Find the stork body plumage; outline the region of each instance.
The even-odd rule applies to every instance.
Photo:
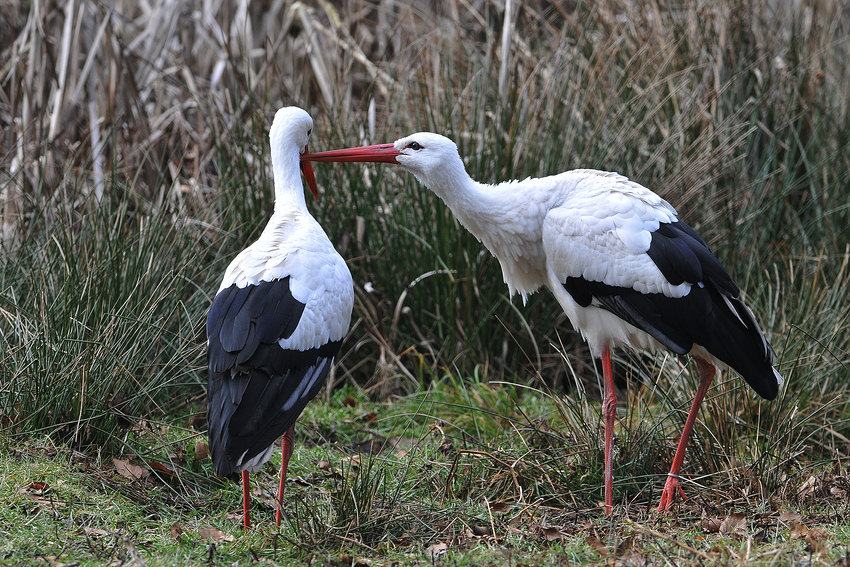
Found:
[[[274,213],[258,240],[238,254],[228,267],[209,312],[207,322],[209,378],[207,400],[210,447],[216,473],[220,476],[242,474],[245,526],[250,527],[248,473],[257,471],[270,459],[275,441],[283,435],[283,458],[278,499],[282,499],[286,470],[292,450],[294,423],[306,405],[321,390],[349,326],[353,303],[353,284],[349,270],[318,223],[307,210],[299,168],[301,154],[305,151],[312,127],[312,118],[302,110],[291,106],[277,111],[270,133],[275,189]],[[309,182],[312,171],[305,171]],[[280,509],[275,520],[280,523]]]
[[[605,438],[605,512],[612,512],[613,429],[616,405],[610,359],[610,348],[654,349],[663,347],[675,353],[694,355],[700,371],[699,384],[658,509],[667,509],[680,488],[678,475],[698,409],[715,373],[715,365],[731,365],[762,398],[774,399],[782,379],[773,367],[775,354],[748,308],[740,300],[738,287],[694,229],[678,219],[675,209],[655,193],[617,173],[590,170],[574,170],[551,176],[490,185],[477,182],[468,175],[454,143],[441,135],[424,132],[402,138],[394,143],[309,154],[302,159],[316,161],[373,161],[399,164],[444,201],[461,223],[499,260],[508,290],[525,298],[542,286],[549,288],[573,325],[587,341],[593,355],[603,359]]]

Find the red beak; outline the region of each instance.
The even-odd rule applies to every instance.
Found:
[[[312,168],[311,161],[304,161],[304,154],[301,155],[300,168],[315,199],[319,199],[316,179]],[[305,145],[305,153],[309,150]]]
[[[314,161],[331,162],[365,162],[398,163],[395,158],[403,154],[394,148],[394,144],[381,144],[371,146],[357,147],[321,152],[310,154],[305,153],[301,155],[302,163]]]

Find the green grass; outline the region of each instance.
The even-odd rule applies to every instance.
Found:
[[[350,390],[336,394],[327,405],[312,404],[303,418],[287,490],[284,521],[280,532],[273,526],[273,508],[268,505],[276,486],[276,467],[272,463],[254,476],[254,529],[244,533],[240,520],[241,490],[233,483],[212,479],[209,459],[196,460],[190,447],[198,437],[173,424],[141,424],[127,440],[127,452],[117,456],[152,471],[151,461],[172,462],[176,474],[132,480],[120,474],[110,460],[69,450],[45,438],[2,447],[0,454],[0,489],[8,503],[0,513],[0,528],[8,537],[0,546],[0,561],[12,566],[53,558],[67,564],[132,563],[136,556],[153,565],[207,562],[216,566],[260,560],[274,564],[347,564],[364,557],[372,564],[431,564],[429,553],[446,543],[449,565],[604,563],[611,557],[635,561],[657,556],[684,563],[789,562],[812,558],[815,564],[829,564],[847,554],[846,498],[850,483],[845,475],[826,470],[790,475],[785,481],[804,495],[796,499],[767,499],[700,494],[686,483],[693,500],[677,506],[675,515],[657,515],[637,500],[612,520],[606,518],[578,492],[561,495],[573,502],[554,503],[543,485],[579,470],[575,462],[540,457],[564,449],[545,442],[540,433],[563,430],[557,399],[505,385],[469,382],[459,400],[457,386],[448,379],[435,383],[429,392],[388,403],[369,402]],[[746,525],[728,533],[702,528],[707,518],[723,519],[733,512],[741,513]],[[580,485],[600,498],[600,479],[584,476]],[[800,528],[826,530],[812,542],[792,532]],[[491,410],[469,405],[452,415],[451,408],[469,403],[465,399],[492,402]],[[809,475],[817,479],[814,491],[803,487]],[[134,446],[147,448],[144,458],[135,457]],[[663,473],[654,478],[657,489],[663,481]],[[374,446],[370,454],[354,450]],[[393,445],[377,450],[386,439]]]
[[[68,25],[62,5],[0,5],[0,125],[0,456],[3,500],[0,563],[25,564],[67,554],[62,563],[132,563],[137,552],[150,564],[278,562],[282,564],[433,563],[424,550],[438,542],[449,545],[448,564],[553,564],[649,559],[680,564],[830,562],[845,557],[850,365],[850,47],[847,15],[838,2],[799,5],[766,2],[517,3],[509,59],[501,58],[503,3],[489,1],[430,9],[418,3],[301,3],[284,7],[224,2],[204,19],[160,6],[148,11],[119,2],[113,12],[86,0]],[[316,164],[322,200],[307,204],[353,270],[356,298],[353,321],[328,388],[302,415],[284,531],[265,525],[246,535],[238,527],[239,490],[212,475],[209,459],[194,460],[195,443],[205,435],[203,321],[227,262],[259,233],[273,206],[267,144],[268,118],[284,103],[305,107],[316,120],[311,150],[384,142],[425,129],[454,138],[472,176],[487,183],[584,167],[616,170],[662,194],[700,232],[732,274],[775,348],[786,384],[775,402],[761,401],[729,371],[719,375],[700,414],[683,472],[689,500],[668,516],[652,515],[695,385],[690,361],[661,354],[615,353],[619,396],[615,465],[616,520],[600,514],[602,451],[598,371],[548,291],[534,294],[526,305],[508,298],[497,262],[414,177],[390,166]],[[115,472],[114,457],[151,469],[158,462],[178,467],[178,477],[132,481]],[[749,520],[742,535],[703,532],[701,518],[723,518],[738,510]],[[799,511],[806,526],[827,529],[826,544],[793,537],[785,511]],[[354,458],[357,449],[387,441],[398,447]],[[205,526],[234,536],[213,543],[197,534]],[[275,484],[272,465],[256,478],[268,493]],[[569,537],[547,541],[545,527],[559,526]],[[186,532],[179,543],[170,536],[175,522]],[[46,494],[33,494],[33,482],[47,482]],[[491,515],[493,503],[513,505]],[[615,558],[600,555],[599,540]]]

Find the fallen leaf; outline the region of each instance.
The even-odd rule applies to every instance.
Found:
[[[317,468],[320,470],[329,470],[331,467],[331,463],[327,460],[322,460],[317,463]]]
[[[779,520],[791,524],[795,524],[801,521],[802,517],[799,513],[793,512],[784,512],[779,516]]]
[[[792,539],[797,539],[806,537],[809,531],[809,530],[803,523],[798,523],[793,525],[788,536]]]
[[[735,513],[726,517],[720,524],[720,532],[724,534],[742,535],[746,532],[747,526],[746,518],[743,513]]]
[[[476,536],[490,536],[490,527],[482,525],[477,525],[472,527],[472,533]]]
[[[715,533],[720,532],[722,522],[720,518],[706,518],[701,519],[701,526],[704,532],[711,533]]]
[[[184,532],[181,526],[177,521],[171,527],[171,537],[176,540],[180,541]]]
[[[587,536],[585,539],[586,543],[592,547],[597,554],[603,557],[609,557],[609,551],[606,545],[598,538],[594,536]]]
[[[113,458],[113,463],[118,473],[128,479],[133,480],[138,480],[146,478],[150,475],[150,471],[143,467],[131,464],[128,460],[124,460]]]
[[[615,556],[622,556],[626,554],[630,554],[634,548],[635,536],[628,536],[618,543],[615,550]]]
[[[210,452],[208,443],[203,440],[199,439],[195,442],[194,457],[195,460],[202,460],[207,458],[210,456]]]
[[[803,483],[798,491],[798,496],[803,497],[813,497],[817,491],[819,491],[821,484],[819,480],[815,476],[811,476]]]
[[[153,471],[160,473],[160,476],[170,480],[176,477],[177,475],[175,468],[172,465],[158,461],[151,461],[150,466]]]
[[[185,448],[181,445],[177,445],[174,453],[169,454],[169,459],[170,458],[172,462],[183,462],[185,455]]]
[[[106,530],[97,528],[92,528],[84,525],[83,529],[83,533],[88,536],[101,537],[112,534]]]
[[[219,541],[221,540],[230,542],[235,540],[234,536],[221,531],[214,528],[198,528],[197,532],[199,536],[205,539],[212,541]]]
[[[813,539],[822,540],[827,539],[829,534],[825,528],[814,528],[810,529],[808,534],[808,538]]]
[[[840,487],[832,486],[829,491],[831,496],[835,498],[842,499],[842,500],[846,499],[848,494],[846,490]]]
[[[269,507],[275,510],[280,507],[276,497],[271,493],[259,486],[255,486],[251,491],[252,498],[255,499]]]
[[[357,407],[357,403],[353,396],[348,396],[344,399],[343,403],[343,407]]]
[[[67,564],[62,561],[58,561],[61,559],[66,559],[68,555],[64,553],[58,556],[51,555],[45,556],[38,556],[36,560],[40,563],[46,563],[50,565],[50,567],[65,567]]]
[[[440,542],[442,543],[437,543],[430,546],[425,550],[426,557],[433,561],[442,558],[446,555],[448,548],[448,544]]]
[[[490,507],[493,512],[506,512],[512,507],[512,503],[500,502],[490,503]]]
[[[810,528],[804,538],[807,543],[806,550],[818,554],[824,554],[828,552],[826,545],[828,537],[828,532],[823,528]]]

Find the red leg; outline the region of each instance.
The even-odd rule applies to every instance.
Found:
[[[684,458],[687,444],[692,433],[698,411],[716,372],[716,368],[710,362],[695,356],[699,371],[699,382],[697,392],[685,423],[680,440],[662,495],[658,510],[659,512],[669,509],[677,492],[685,499],[685,495],[679,483],[679,474]]]
[[[251,525],[250,518],[250,496],[249,473],[246,471],[242,471],[243,497],[243,523],[245,530],[250,529]]]
[[[605,453],[604,474],[604,491],[605,499],[604,512],[611,516],[613,509],[613,433],[616,410],[616,394],[615,396],[609,345],[606,344],[602,353],[603,379],[604,389],[602,410],[604,421]]]
[[[294,431],[294,423],[284,434],[281,440],[282,456],[282,460],[278,496],[278,502],[279,506],[276,512],[276,526],[280,526],[282,515],[282,505],[288,464],[294,449],[294,441],[293,437]]]

